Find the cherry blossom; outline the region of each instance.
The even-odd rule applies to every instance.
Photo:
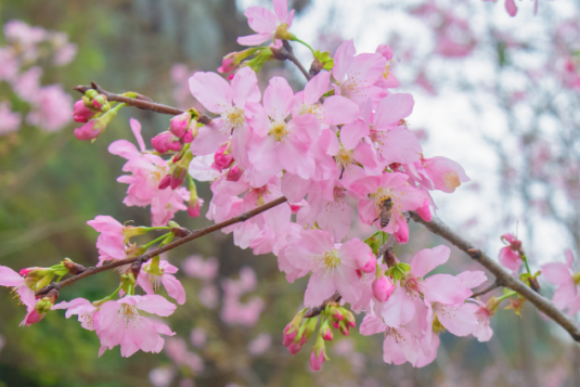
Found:
[[[244,14],[248,19],[248,24],[257,34],[250,35],[238,38],[237,42],[242,45],[249,46],[258,45],[270,40],[279,39],[288,39],[287,33],[287,29],[291,27],[295,11],[288,12],[287,0],[274,0],[274,13],[262,7],[258,6],[250,7],[246,9]]]
[[[576,314],[579,310],[580,302],[579,279],[579,272],[574,273],[573,265],[574,259],[572,251],[568,249],[565,252],[566,263],[550,263],[542,266],[542,274],[548,282],[557,286],[557,288],[553,296],[553,301],[556,307],[562,309],[566,309],[570,315]]]

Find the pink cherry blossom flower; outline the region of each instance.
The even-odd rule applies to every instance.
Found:
[[[548,282],[557,286],[557,288],[553,296],[553,301],[556,307],[560,309],[567,309],[570,315],[574,315],[579,311],[580,305],[579,276],[579,272],[574,273],[573,266],[574,260],[573,255],[571,250],[567,249],[565,252],[566,264],[562,263],[552,263],[546,264],[541,267],[542,273]]]
[[[309,230],[301,232],[299,243],[286,246],[284,250],[285,255],[297,268],[312,271],[304,298],[304,306],[311,307],[319,305],[326,299],[330,297],[337,291],[347,303],[356,304],[363,296],[365,288],[371,289],[371,284],[366,285],[361,282],[358,273],[374,256],[369,246],[358,239],[354,238],[343,244],[335,244],[331,235],[327,232],[315,230]]]
[[[375,280],[372,285],[373,295],[375,299],[379,302],[386,302],[394,291],[396,287],[386,276],[381,276],[380,278]]]
[[[96,266],[101,266],[103,262],[111,260],[122,259],[127,256],[126,251],[127,247],[125,243],[126,238],[124,232],[123,234],[124,229],[123,225],[111,217],[98,215],[94,220],[87,221],[88,225],[94,228],[97,232],[101,233],[97,240],[96,246],[99,252],[99,262]]]
[[[105,302],[100,308],[95,328],[101,343],[100,356],[107,349],[112,349],[119,344],[122,357],[128,357],[140,350],[147,352],[159,353],[163,347],[165,341],[159,334],[170,335],[175,334],[164,324],[140,315],[139,310],[160,316],[170,316],[177,307],[159,295],[148,295],[142,296],[134,295],[124,297],[118,300]]]
[[[35,291],[29,287],[29,285],[26,281],[26,276],[20,276],[19,274],[8,267],[4,266],[0,266],[0,286],[11,287],[15,291],[22,302],[27,308],[28,310],[32,310],[35,307],[36,303]]]
[[[360,119],[344,126],[341,131],[341,140],[344,144],[358,142],[363,138],[368,138],[376,147],[384,166],[394,163],[412,163],[420,159],[422,149],[415,135],[403,124],[403,120],[410,115],[413,109],[414,101],[412,95],[405,93],[392,93],[379,101],[375,113],[372,112],[372,101],[368,100],[361,104]]]
[[[274,0],[274,13],[262,7],[258,6],[250,7],[246,9],[244,14],[248,19],[248,23],[251,29],[258,33],[242,37],[238,37],[237,41],[240,45],[251,46],[258,45],[268,41],[275,39],[279,28],[282,28],[284,32],[291,27],[295,11],[288,12],[287,0]]]
[[[50,310],[66,309],[65,317],[68,319],[73,315],[77,315],[82,327],[87,330],[94,331],[95,329],[94,320],[94,316],[98,309],[89,301],[83,298],[77,298],[67,302],[62,302],[54,305]]]
[[[522,248],[522,242],[517,239],[514,235],[509,233],[504,235],[500,237],[503,242],[508,242],[509,245],[502,248],[499,252],[499,262],[505,267],[511,270],[516,273],[518,270],[522,261],[520,253]]]
[[[48,132],[53,132],[61,129],[70,122],[73,112],[71,108],[72,104],[72,97],[64,92],[61,85],[50,85],[40,88],[32,101],[32,109],[26,118],[27,122],[33,126],[37,126]]]
[[[379,78],[382,77],[386,61],[385,57],[379,53],[365,53],[356,55],[353,39],[342,43],[337,49],[334,56],[333,76],[337,83],[334,87],[335,89],[335,95],[341,95],[346,97],[360,105],[368,99],[375,103],[387,95],[386,91],[374,85]]]
[[[453,193],[460,184],[470,181],[470,179],[465,173],[463,168],[457,163],[447,158],[443,157],[423,158],[422,155],[421,162],[429,178],[433,183],[435,189],[448,193]]]
[[[186,293],[181,283],[173,274],[177,273],[178,268],[172,265],[166,260],[160,260],[159,263],[158,268],[151,268],[152,259],[147,262],[143,264],[142,268],[137,278],[137,282],[147,294],[155,294],[161,284],[162,284],[171,298],[175,299],[178,304],[183,305],[186,300]]]
[[[369,225],[374,224],[380,228],[379,217],[384,201],[391,198],[392,205],[389,223],[382,229],[387,233],[393,233],[398,232],[401,228],[407,235],[407,225],[403,212],[416,209],[424,203],[425,196],[422,192],[408,185],[407,183],[408,176],[401,173],[390,173],[379,176],[370,176],[357,180],[351,185],[351,189],[358,193],[362,198],[358,205],[359,215],[362,222]]]
[[[221,114],[219,118],[213,119],[211,123],[198,129],[198,134],[191,144],[191,152],[196,155],[205,155],[214,153],[232,136],[232,153],[237,162],[245,167],[247,156],[247,145],[250,134],[245,121],[245,103],[250,102],[257,103],[260,99],[260,92],[257,85],[257,79],[253,70],[248,67],[243,67],[235,75],[230,84],[217,74],[209,72],[196,72],[189,80],[190,91],[195,98],[209,111],[216,114]]]
[[[385,66],[384,70],[381,77],[376,81],[375,85],[383,89],[394,88],[399,87],[399,82],[396,77],[392,73],[390,67],[393,56],[393,52],[390,46],[386,45],[379,45],[376,50],[376,53],[381,53],[388,62]]]
[[[320,371],[325,360],[325,357],[323,349],[320,349],[314,348],[311,353],[309,358],[310,366],[312,371]]]
[[[293,174],[297,175],[303,179],[309,179],[315,174],[315,160],[311,150],[311,144],[317,140],[320,134],[320,123],[313,114],[305,114],[297,116],[287,123],[285,119],[289,116],[294,93],[287,81],[281,77],[273,77],[264,93],[263,102],[264,106],[256,103],[247,103],[246,108],[246,119],[256,137],[250,149],[249,159],[251,164],[259,171],[268,171],[269,176],[275,175],[284,169]]]
[[[204,260],[203,256],[197,255],[192,255],[184,260],[182,264],[182,268],[187,275],[194,278],[205,280],[211,280],[215,278],[218,272],[219,262],[215,257],[210,257]]]
[[[359,111],[359,107],[353,102],[342,96],[334,96],[326,97],[323,103],[319,102],[323,95],[332,89],[330,82],[331,73],[326,71],[322,71],[306,84],[304,90],[295,94],[292,109],[293,117],[308,113],[314,114],[318,118],[322,128],[327,128],[331,125],[337,125],[349,123],[355,119]]]
[[[493,334],[493,330],[490,326],[490,318],[494,313],[488,305],[478,300],[474,300],[474,303],[467,303],[466,308],[473,314],[477,321],[477,325],[473,331],[472,334],[477,338],[479,342],[484,342],[489,341]]]

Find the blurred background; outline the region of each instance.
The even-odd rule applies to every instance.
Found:
[[[500,234],[518,233],[535,271],[545,262],[564,261],[563,249],[573,249],[578,272],[579,241],[579,2],[538,0],[538,13],[534,14],[535,1],[519,1],[517,16],[510,18],[502,1],[367,1],[288,0],[297,13],[291,31],[316,49],[334,51],[341,41],[353,38],[358,52],[373,52],[378,44],[390,44],[395,54],[390,70],[400,81],[399,91],[413,93],[416,104],[408,125],[422,141],[426,157],[442,155],[461,163],[472,180],[450,195],[437,192],[438,216],[495,257],[501,247]],[[117,183],[124,160],[107,152],[108,144],[119,138],[135,141],[127,123],[131,116],[141,121],[146,141],[168,127],[168,116],[126,108],[95,143],[75,141],[70,116],[73,101],[79,98],[71,87],[96,81],[112,92],[138,91],[161,103],[187,108],[196,103],[189,93],[186,79],[196,70],[215,71],[225,54],[241,49],[235,37],[251,34],[242,10],[253,4],[271,8],[270,1],[54,0],[46,3],[32,0],[4,0],[0,2],[0,25],[16,19],[44,29],[26,35],[31,41],[14,43],[20,31],[17,23],[0,35],[0,264],[18,270],[30,266],[50,266],[67,257],[86,266],[96,264],[96,232],[85,223],[100,214],[148,226],[149,210],[122,205],[127,185]],[[321,373],[311,373],[308,367],[309,343],[293,358],[282,345],[282,330],[300,307],[307,279],[288,285],[271,255],[255,256],[232,245],[231,235],[212,234],[171,252],[166,259],[184,270],[178,273],[189,299],[167,320],[177,335],[169,339],[162,354],[139,353],[128,359],[120,357],[118,347],[97,359],[98,338],[61,312],[50,313],[42,322],[26,329],[18,326],[25,312],[5,289],[0,290],[0,386],[66,385],[125,386],[169,385],[408,386],[439,385],[508,386],[579,386],[579,346],[560,328],[527,304],[519,317],[511,310],[499,310],[491,320],[495,335],[487,344],[443,333],[436,361],[423,369],[383,364],[381,336],[365,337],[356,334],[334,340]],[[117,277],[104,273],[61,290],[61,301],[79,297],[101,299],[117,286]],[[413,224],[408,245],[395,248],[399,260],[409,261],[415,252],[444,242]],[[266,64],[260,77],[263,89],[271,75],[285,74],[297,92],[305,82],[294,68],[279,62]],[[477,266],[455,249],[444,271],[455,274]],[[210,224],[203,216],[193,220],[181,211],[175,221],[192,230]],[[8,49],[31,54],[16,65],[4,59]],[[300,59],[307,67],[311,59],[306,49],[295,47]],[[209,187],[199,186],[200,197],[210,200]],[[551,286],[541,282],[543,295],[551,297]]]

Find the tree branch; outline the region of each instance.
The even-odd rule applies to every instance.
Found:
[[[96,82],[92,82],[90,86],[80,85],[73,88],[73,90],[77,91],[83,94],[90,89],[94,89],[99,93],[105,95],[108,101],[122,102],[130,106],[133,106],[141,109],[153,111],[159,113],[171,115],[178,115],[184,112],[183,110],[173,107],[153,102],[150,98],[141,94],[137,93],[135,98],[128,97],[124,95],[109,92],[101,88]],[[200,115],[197,121],[207,126],[212,120],[210,117],[204,115]]]
[[[496,279],[493,283],[484,289],[480,291],[476,292],[472,294],[471,298],[474,298],[485,294],[501,286],[498,281],[498,279]]]
[[[525,284],[508,273],[495,261],[489,257],[476,246],[454,232],[444,223],[435,217],[429,222],[425,221],[414,212],[411,212],[411,217],[414,221],[422,224],[430,231],[442,237],[466,253],[473,259],[477,261],[494,275],[499,285],[509,288],[515,291],[534,305],[542,312],[564,328],[573,338],[578,343],[580,339],[579,327],[563,313],[553,305],[553,303],[530,288]]]
[[[118,260],[105,264],[100,267],[91,267],[76,275],[57,283],[52,283],[36,292],[36,295],[43,295],[52,289],[58,290],[79,280],[97,273],[112,269],[138,261],[145,262],[151,258],[173,249],[188,242],[213,232],[224,228],[236,223],[245,221],[257,215],[281,204],[288,200],[283,196],[263,205],[241,215],[200,230],[189,232],[185,236],[152,251],[139,256]]]
[[[308,81],[312,78],[311,74],[308,72],[296,57],[293,50],[291,45],[290,44],[287,40],[283,40],[283,46],[286,51],[285,54],[284,52],[286,58],[284,59],[287,59],[294,63],[301,72],[306,78]]]

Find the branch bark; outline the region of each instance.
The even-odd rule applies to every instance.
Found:
[[[90,89],[94,89],[99,93],[105,95],[109,101],[121,102],[126,104],[132,106],[142,109],[175,116],[184,112],[183,110],[166,105],[153,102],[149,97],[136,93],[136,99],[119,94],[112,93],[101,88],[96,82],[92,82],[90,86],[80,85],[73,88],[73,90],[77,91],[83,94]],[[207,126],[212,120],[210,117],[204,115],[200,115],[197,121]]]
[[[433,233],[442,237],[463,251],[487,269],[496,277],[496,281],[501,286],[506,287],[515,291],[530,302],[539,310],[552,319],[561,326],[572,336],[575,341],[579,342],[580,338],[579,327],[563,313],[555,307],[553,303],[530,288],[525,284],[508,273],[495,261],[488,256],[476,246],[453,231],[442,221],[435,217],[429,222],[425,221],[414,212],[411,212],[411,218],[416,222],[422,224]]]
[[[38,291],[35,295],[43,295],[53,289],[58,290],[79,280],[95,274],[139,261],[144,262],[152,258],[186,243],[213,232],[224,228],[236,223],[245,221],[257,215],[281,204],[288,200],[283,196],[263,205],[241,215],[203,229],[189,232],[187,235],[161,247],[139,256],[114,261],[99,267],[91,267],[79,274],[66,279],[57,283],[52,283]]]

